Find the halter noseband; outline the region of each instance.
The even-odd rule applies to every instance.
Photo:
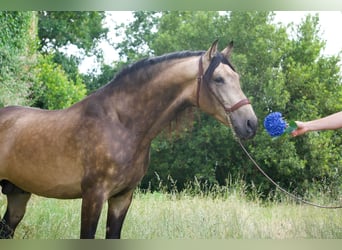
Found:
[[[212,90],[208,84],[208,88],[212,94],[222,106],[226,113],[231,113],[235,111],[241,107],[248,104],[251,104],[249,100],[250,99],[243,99],[238,102],[231,107],[226,107],[222,101],[222,100],[219,99]],[[204,72],[202,58],[204,56],[200,56],[199,63],[199,71],[197,79],[197,93],[196,102],[198,107],[200,107],[199,98],[200,100],[200,91],[203,80]]]

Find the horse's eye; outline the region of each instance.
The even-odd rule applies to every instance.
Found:
[[[224,83],[224,79],[221,77],[218,77],[214,78],[215,83],[219,84],[223,84]]]

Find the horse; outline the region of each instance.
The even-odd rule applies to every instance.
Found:
[[[0,224],[0,231],[4,238],[13,238],[15,230],[25,214],[26,206],[32,193],[42,197],[62,199],[81,199],[81,213],[80,238],[95,238],[98,222],[104,203],[108,203],[106,227],[106,238],[120,238],[123,223],[132,200],[133,192],[148,169],[151,142],[183,109],[190,107],[196,107],[231,128],[236,137],[242,139],[251,139],[256,133],[258,121],[250,102],[242,91],[238,74],[230,62],[230,56],[233,46],[232,42],[219,52],[217,39],[208,50],[175,52],[159,56],[143,59],[124,68],[110,82],[68,108],[60,110],[47,110],[18,106],[10,106],[0,109],[0,181],[2,193],[7,197],[7,207]]]

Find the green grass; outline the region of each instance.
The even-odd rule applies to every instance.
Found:
[[[122,238],[135,239],[311,239],[315,238],[324,239],[342,239],[342,209],[328,210],[304,205],[299,205],[289,201],[281,202],[262,202],[257,198],[250,199],[238,190],[230,190],[229,193],[219,194],[214,192],[193,194],[186,192],[169,194],[161,192],[150,193],[136,192],[122,231]],[[34,239],[67,239],[79,237],[80,214],[81,200],[63,200],[49,199],[33,196],[29,203],[26,215],[17,229],[15,239],[27,238]],[[105,232],[105,211],[102,212],[96,238],[104,238]],[[5,208],[5,196],[0,195],[0,211],[3,215]]]

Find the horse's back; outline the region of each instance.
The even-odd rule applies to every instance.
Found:
[[[8,106],[1,109],[0,110],[0,133],[6,132],[6,130],[10,128],[19,121],[25,119],[29,118],[27,117],[31,117],[34,119],[37,115],[48,111],[36,108],[27,107],[21,106]]]
[[[40,119],[44,119],[42,113],[48,112],[40,109],[20,106],[9,106],[4,108],[0,109],[0,148],[5,145],[9,146],[8,145],[9,138],[15,139],[18,134],[20,134],[22,129],[27,129],[27,127],[34,126],[37,124],[41,123]]]
[[[12,125],[20,116],[25,114],[25,110],[32,110],[35,108],[31,108],[20,106],[6,106],[8,107],[1,108],[0,111],[0,132],[1,132],[5,129],[6,129],[10,122]]]

